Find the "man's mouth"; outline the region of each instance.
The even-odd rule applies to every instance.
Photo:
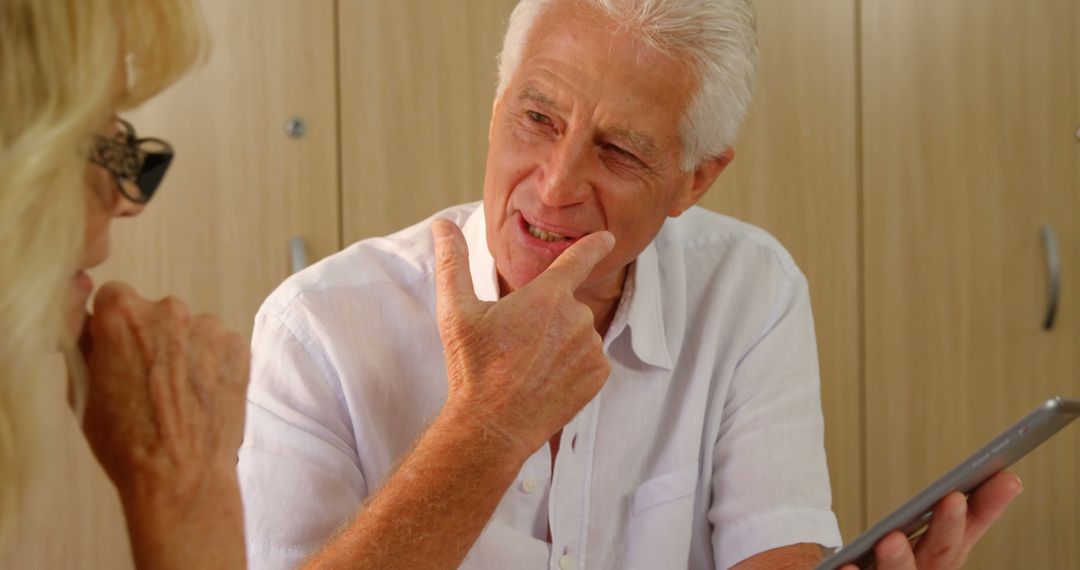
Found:
[[[544,230],[530,224],[526,223],[526,229],[530,235],[546,242],[555,242],[572,240],[573,238]]]

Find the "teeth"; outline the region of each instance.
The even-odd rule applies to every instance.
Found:
[[[527,225],[527,229],[530,234],[539,239],[550,242],[560,241],[570,239],[564,236],[537,228],[531,225]]]

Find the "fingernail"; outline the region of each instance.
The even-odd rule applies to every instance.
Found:
[[[615,237],[611,232],[607,231],[602,231],[601,234],[608,247],[613,247],[615,243]]]

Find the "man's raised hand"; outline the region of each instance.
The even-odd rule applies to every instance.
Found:
[[[439,219],[432,224],[436,257],[436,285],[438,326],[444,348],[449,384],[446,407],[479,424],[485,433],[527,456],[540,447],[597,394],[609,375],[610,366],[602,350],[602,339],[595,329],[593,313],[573,296],[575,291],[613,247],[615,238],[608,232],[598,232],[579,239],[532,282],[494,303],[477,300],[470,275],[467,245],[459,228],[450,221]]]

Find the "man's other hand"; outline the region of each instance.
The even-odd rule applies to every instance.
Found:
[[[602,351],[602,339],[596,331],[592,312],[573,295],[595,266],[611,251],[615,238],[608,232],[599,232],[581,238],[554,261],[548,269],[529,284],[496,302],[481,302],[476,298],[470,272],[467,244],[458,226],[447,220],[436,220],[432,226],[436,257],[437,321],[445,353],[449,387],[445,409],[476,423],[487,437],[495,437],[525,458],[539,448],[597,394],[610,373],[610,365]]]
[[[962,493],[952,493],[940,501],[935,508],[926,534],[921,537],[913,549],[904,535],[898,531],[889,534],[875,545],[876,569],[881,570],[952,570],[962,566],[973,548],[994,522],[1002,515],[1009,504],[1022,490],[1021,480],[1014,473],[1002,472],[981,485],[968,499]],[[848,565],[841,570],[856,570],[855,565]]]

